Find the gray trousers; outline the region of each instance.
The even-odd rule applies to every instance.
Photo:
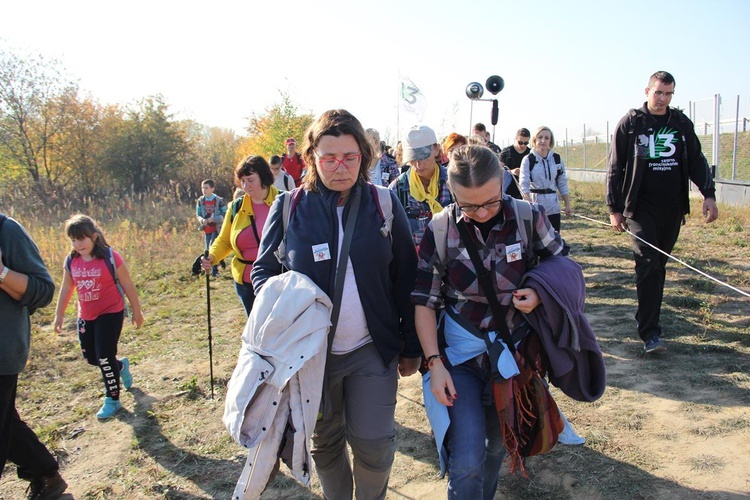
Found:
[[[318,421],[313,438],[312,453],[325,498],[331,500],[351,500],[355,483],[357,500],[384,499],[395,452],[395,417],[396,395],[398,383],[396,358],[386,367],[373,342],[344,355],[330,355],[326,366],[328,395],[327,401],[332,411],[326,413],[328,417]],[[352,448],[354,463],[352,469],[346,447],[347,441]]]

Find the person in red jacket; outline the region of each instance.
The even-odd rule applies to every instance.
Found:
[[[300,186],[303,173],[306,166],[304,161],[299,153],[296,152],[296,140],[293,138],[288,138],[285,143],[288,152],[282,155],[282,166],[285,171],[293,177],[296,186]]]

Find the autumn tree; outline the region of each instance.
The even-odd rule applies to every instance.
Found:
[[[207,178],[213,179],[217,184],[217,190],[225,196],[231,195],[233,183],[233,169],[236,163],[235,159],[239,141],[235,133],[230,129],[215,127],[208,127],[192,120],[182,120],[179,125],[185,132],[187,148],[183,169],[180,177],[188,184],[188,190],[197,196],[200,192],[200,183]]]
[[[102,156],[103,166],[112,177],[138,194],[154,187],[167,184],[172,181],[182,166],[186,150],[186,142],[183,129],[178,126],[168,111],[168,106],[164,101],[162,96],[158,95],[144,99],[135,106],[128,109],[123,120],[113,120],[107,131],[107,145]]]
[[[247,130],[249,136],[242,141],[238,150],[239,159],[250,154],[261,155],[267,159],[271,156],[285,152],[285,140],[289,137],[294,137],[301,143],[306,129],[312,122],[314,118],[311,113],[300,113],[298,106],[294,104],[288,94],[280,91],[281,101],[266,109],[264,113],[259,115],[255,114],[251,116]]]
[[[67,120],[70,105],[76,98],[77,86],[65,73],[58,61],[46,60],[40,56],[21,54],[0,47],[0,145],[2,149],[3,169],[19,169],[27,174],[38,194],[42,195],[56,189],[66,173],[66,166],[56,161],[56,151]]]

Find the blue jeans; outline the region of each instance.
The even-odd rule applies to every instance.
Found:
[[[215,231],[210,233],[205,233],[205,250],[210,250],[211,245],[218,236],[218,232]]]
[[[473,359],[449,369],[458,397],[448,411],[451,423],[447,433],[448,467],[448,499],[476,499],[493,500],[497,488],[500,470],[505,454],[499,420],[494,405],[488,406],[483,405],[483,395],[489,374],[487,370],[480,368]]]
[[[246,312],[246,315],[249,316],[252,309],[254,303],[255,297],[253,286],[251,283],[246,283],[240,284],[235,281],[234,283],[236,292],[240,299]]]

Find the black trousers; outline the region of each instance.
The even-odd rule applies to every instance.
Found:
[[[549,214],[547,215],[548,219],[555,230],[559,233],[561,229],[561,215],[562,214],[559,213],[555,214]]]
[[[661,335],[661,328],[659,324],[668,257],[635,238],[631,238],[634,253],[638,307],[635,317],[639,336],[644,342],[654,335]],[[683,217],[680,206],[662,206],[654,207],[639,201],[638,209],[632,218],[627,219],[629,231],[667,253],[671,253],[679,235]]]
[[[18,376],[19,375],[0,375],[0,477],[7,460],[16,464],[18,477],[30,481],[43,476],[52,476],[59,468],[56,459],[40,441],[34,432],[20,418],[15,406]]]
[[[123,324],[124,311],[115,313],[103,314],[95,319],[87,321],[78,317],[78,328],[79,340],[83,356],[89,364],[100,367],[105,387],[106,395],[115,400],[119,400],[120,387],[119,383],[120,377],[121,363],[116,359],[118,343]]]

